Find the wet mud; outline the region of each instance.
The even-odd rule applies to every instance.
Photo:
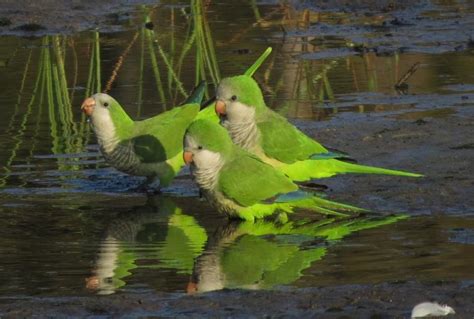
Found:
[[[4,35],[27,36],[41,36],[47,34],[70,34],[86,30],[92,30],[98,28],[104,31],[112,32],[122,30],[126,27],[133,26],[135,21],[133,19],[140,10],[139,5],[155,5],[156,1],[77,1],[73,0],[63,1],[49,0],[37,2],[39,1],[24,0],[18,1],[7,0],[2,2],[0,9],[0,34]]]
[[[474,155],[472,131],[474,130],[474,111],[471,106],[459,109],[453,114],[438,116],[416,111],[404,113],[403,116],[394,114],[360,114],[344,121],[344,116],[337,121],[322,123],[321,128],[311,134],[337,149],[346,150],[361,163],[416,172],[426,175],[421,179],[400,178],[384,176],[339,176],[323,182],[333,190],[337,190],[347,202],[355,201],[364,202],[363,206],[376,211],[402,211],[415,215],[422,214],[445,215],[453,214],[474,215],[474,199],[471,195],[474,180],[471,173],[474,168],[474,163],[472,159]]]
[[[228,290],[193,296],[158,293],[150,295],[129,295],[123,294],[105,297],[37,298],[33,297],[18,301],[0,300],[3,309],[1,313],[3,318],[33,317],[128,317],[191,318],[214,317],[249,318],[351,318],[409,318],[413,305],[429,300],[435,295],[456,310],[456,318],[470,318],[474,310],[473,300],[474,296],[473,282],[460,284],[449,282],[425,283],[403,282],[394,282],[385,284],[365,286],[359,285],[275,291]]]

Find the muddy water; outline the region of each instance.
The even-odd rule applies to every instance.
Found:
[[[262,87],[269,105],[307,130],[350,122],[362,114],[375,121],[424,122],[434,119],[440,121],[469,116],[474,99],[474,70],[469,32],[454,32],[472,25],[472,8],[464,4],[424,3],[417,5],[415,11],[402,7],[367,15],[364,7],[339,11],[333,8],[315,8],[304,3],[282,6],[277,4],[235,5],[220,2],[198,7],[175,5],[134,8],[133,14],[120,15],[113,19],[114,32],[88,31],[63,36],[25,37],[6,36],[0,37],[0,96],[1,104],[0,133],[2,173],[0,177],[1,296],[110,294],[118,292],[183,292],[189,287],[202,291],[227,288],[269,289],[283,286],[306,287],[410,281],[459,281],[468,284],[472,281],[474,226],[472,209],[424,208],[422,199],[417,204],[421,215],[406,210],[405,202],[392,202],[389,210],[356,219],[327,224],[306,212],[299,212],[300,223],[286,225],[229,223],[198,197],[198,192],[186,171],[160,196],[150,196],[134,191],[142,179],[122,174],[109,167],[101,158],[95,139],[79,109],[82,99],[109,86],[111,93],[133,118],[144,118],[163,111],[180,102],[201,77],[209,82],[208,98],[221,77],[242,73],[267,46],[272,46],[275,52],[256,76]],[[418,61],[419,67],[401,91],[393,86]],[[380,187],[389,188],[405,181],[384,178]],[[415,154],[401,152],[400,161],[410,162]],[[335,188],[329,195],[331,199],[346,198]],[[472,148],[472,144],[451,141],[454,147]],[[429,33],[437,30],[436,38],[413,35]],[[362,205],[356,196],[351,196],[351,204]],[[413,167],[422,172],[423,165]],[[149,29],[141,27],[147,21]]]

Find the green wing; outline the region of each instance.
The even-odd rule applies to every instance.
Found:
[[[261,136],[261,144],[266,156],[273,158],[288,164],[307,159],[314,154],[325,153],[329,151],[314,140],[308,137],[290,123],[283,117],[273,111],[269,110],[259,116],[257,123]]]
[[[200,107],[198,104],[191,104],[177,107],[149,119],[135,122],[135,131],[133,135],[132,141],[135,152],[144,163],[162,162],[167,160],[178,154],[182,149],[184,135],[187,128],[197,115]]]
[[[197,119],[206,119],[212,121],[216,123],[219,123],[219,119],[215,111],[214,104],[216,103],[213,103],[208,106],[200,111],[196,118]]]
[[[231,198],[239,204],[243,206],[249,206],[271,198],[277,195],[294,191],[299,188],[293,183],[283,174],[272,167],[262,162],[257,158],[244,151],[237,151],[240,153],[235,156],[235,159],[224,165],[219,176],[219,186],[222,191],[227,197]]]

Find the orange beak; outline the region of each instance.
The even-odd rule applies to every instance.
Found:
[[[187,286],[186,291],[188,294],[192,294],[197,292],[197,284],[191,281],[190,281]]]
[[[215,104],[215,111],[218,116],[225,116],[226,114],[226,107],[225,103],[221,100],[217,100]]]
[[[94,276],[89,277],[85,279],[86,283],[86,288],[89,289],[94,290],[98,289],[100,285],[100,281],[98,277],[94,275]]]
[[[81,107],[81,109],[87,116],[91,116],[93,112],[95,105],[96,104],[94,99],[92,97],[88,97],[90,98],[85,99]]]
[[[183,159],[186,164],[187,165],[191,164],[193,161],[193,156],[192,152],[186,151],[184,151],[183,155]]]

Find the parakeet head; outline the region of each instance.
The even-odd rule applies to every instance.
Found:
[[[198,168],[204,168],[208,166],[211,166],[229,157],[232,153],[234,146],[226,129],[218,124],[208,120],[200,119],[191,123],[185,135],[184,142],[184,154],[183,152],[184,161],[188,164],[192,164]]]
[[[110,112],[114,112],[118,109],[122,110],[122,108],[116,100],[107,94],[103,93],[97,93],[86,99],[84,101],[80,109],[88,116],[103,116],[103,114],[109,114]]]
[[[97,93],[86,99],[84,101],[81,107],[82,111],[88,116],[90,117],[95,127],[99,126],[103,123],[112,122],[116,125],[123,121],[129,120],[129,118],[119,103],[113,98],[107,94],[103,93]]]
[[[219,84],[216,95],[215,111],[223,119],[232,122],[237,122],[248,121],[250,117],[257,112],[265,109],[265,105],[262,92],[257,83],[252,77],[246,75],[242,75],[223,79]]]

